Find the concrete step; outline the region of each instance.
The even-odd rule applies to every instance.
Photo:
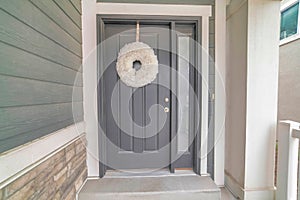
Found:
[[[159,200],[221,200],[221,193],[219,188],[215,184],[210,177],[202,177],[195,175],[183,175],[181,176],[169,176],[147,177],[110,177],[94,180],[88,180],[78,195],[78,200],[92,200],[96,199],[107,200],[154,200],[152,199]]]

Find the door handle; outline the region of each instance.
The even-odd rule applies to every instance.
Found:
[[[169,108],[167,107],[165,107],[164,110],[165,113],[168,113],[169,112]]]

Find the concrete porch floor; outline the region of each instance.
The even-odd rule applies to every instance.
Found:
[[[139,200],[137,199],[150,200],[154,199],[167,200],[171,199],[174,200],[180,199],[189,200],[221,200],[221,189],[217,187],[210,177],[201,177],[194,174],[190,174],[185,172],[182,172],[176,175],[164,175],[164,173],[160,173],[160,175],[151,176],[135,175],[137,176],[119,175],[116,173],[110,174],[101,179],[89,180],[87,181],[77,196],[79,200],[84,200],[88,199],[91,200],[95,199],[112,200]]]

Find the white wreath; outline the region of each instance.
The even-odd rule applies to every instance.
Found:
[[[158,71],[158,62],[157,57],[154,53],[153,49],[148,45],[141,42],[134,42],[124,46],[120,51],[118,56],[118,60],[116,66],[117,71],[120,78],[126,85],[133,87],[142,87],[152,82],[156,78]],[[137,70],[133,68],[133,62],[140,61],[141,65],[140,69]]]

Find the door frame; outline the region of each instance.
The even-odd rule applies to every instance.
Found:
[[[175,30],[175,23],[191,24],[195,25],[195,40],[202,45],[202,17],[200,16],[193,17],[177,16],[155,16],[147,15],[143,16],[119,15],[105,15],[97,14],[97,62],[97,80],[100,80],[100,74],[102,74],[103,58],[102,51],[100,43],[104,40],[105,23],[108,22],[134,21],[138,20],[155,24],[169,24],[171,32],[170,39],[171,48],[172,52],[175,52],[176,44],[176,36],[172,30]],[[105,175],[107,167],[100,161],[106,161],[106,138],[100,133],[101,129],[99,125],[98,130],[98,134],[99,168],[99,174],[100,178]],[[193,144],[194,148],[193,161],[193,171],[197,174],[201,174],[200,146],[201,142],[201,127],[195,132],[196,135]],[[101,123],[105,126],[101,127],[106,131],[106,118],[104,108],[106,102],[101,98],[105,91],[104,82],[101,87],[97,87],[97,111],[99,123]],[[171,101],[171,111],[176,107],[176,112],[171,112],[170,127],[170,139],[174,138],[174,133],[176,132],[174,124],[177,124],[177,108],[176,101]],[[195,65],[201,72],[202,70],[201,65],[202,51],[199,46],[196,46],[195,53],[196,56],[195,61]],[[195,76],[195,92],[198,97],[202,94],[202,86],[201,88],[202,80],[200,73],[198,76]],[[171,64],[172,68],[177,69],[177,59],[175,54],[171,54]],[[176,154],[176,149],[175,145],[171,145],[170,150],[170,161],[172,161]],[[174,163],[170,162],[169,169],[171,173],[175,173],[175,168]],[[200,113],[202,113],[202,107],[201,98],[199,98],[200,105]],[[172,82],[176,81],[176,77],[170,76]],[[171,94],[169,98],[173,98]],[[200,122],[202,121],[200,116]],[[200,126],[202,126],[201,122]]]
[[[214,59],[216,68],[215,79],[211,82],[215,84],[214,107],[214,120],[212,124],[213,140],[215,144],[213,152],[210,153],[214,155],[213,161],[214,165],[212,169],[214,182],[219,186],[224,186],[225,178],[225,130],[226,98],[225,90],[226,82],[226,10],[227,0],[221,0],[211,4],[206,4],[198,5],[192,4],[188,5],[184,4],[130,3],[119,3],[88,1],[82,1],[82,28],[83,66],[82,70],[84,97],[83,103],[84,109],[85,128],[88,152],[87,157],[88,177],[99,177],[98,134],[94,134],[98,132],[98,117],[95,111],[97,111],[97,82],[96,78],[97,74],[96,33],[96,14],[103,14],[146,15],[182,16],[202,16],[204,24],[202,29],[203,33],[202,37],[206,37],[211,32],[208,29],[214,30],[215,36],[215,54]],[[214,16],[214,23],[208,23]],[[203,75],[209,78],[209,73]],[[208,52],[208,43],[205,48]]]

